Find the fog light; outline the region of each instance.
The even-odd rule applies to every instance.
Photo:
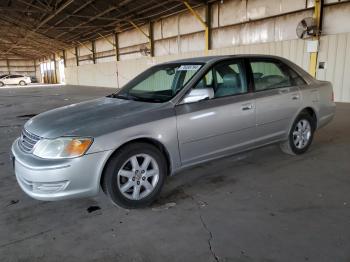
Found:
[[[58,182],[44,182],[46,183],[33,182],[32,186],[33,192],[38,193],[42,193],[44,192],[49,193],[62,191],[68,186],[69,182],[70,181],[62,181]]]

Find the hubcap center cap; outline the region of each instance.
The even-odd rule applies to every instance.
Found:
[[[142,176],[141,172],[138,170],[136,170],[135,173],[135,178],[137,181],[141,180]]]

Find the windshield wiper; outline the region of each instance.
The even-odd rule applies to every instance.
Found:
[[[147,102],[153,102],[158,103],[165,102],[161,99],[157,98],[151,98],[136,96],[129,94],[129,96],[132,100],[136,101]]]
[[[118,98],[118,99],[131,100],[136,101],[149,102],[153,102],[157,103],[164,102],[163,100],[155,98],[148,98],[136,96],[129,94],[125,95],[116,94],[112,94],[107,96],[107,97]]]
[[[108,95],[107,97],[116,98],[128,100],[130,100],[130,97],[124,95],[114,94],[110,94],[112,95]]]

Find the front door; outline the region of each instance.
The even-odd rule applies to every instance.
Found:
[[[243,61],[237,59],[219,63],[212,68],[195,86],[196,89],[203,88],[212,89],[213,96],[209,99],[190,103],[181,103],[176,106],[178,136],[181,159],[184,166],[214,158],[227,154],[236,152],[253,145],[255,132],[255,102],[252,93],[248,93],[247,80]]]

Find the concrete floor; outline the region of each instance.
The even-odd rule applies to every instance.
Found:
[[[306,155],[294,157],[283,154],[276,145],[224,159],[194,168],[169,179],[159,201],[151,207],[143,210],[126,210],[113,207],[102,193],[94,198],[55,202],[40,202],[27,197],[18,187],[9,162],[9,150],[11,143],[20,133],[22,126],[30,116],[52,108],[112,93],[112,89],[65,86],[61,87],[6,89],[0,91],[0,261],[151,261],[241,261],[285,261],[350,261],[350,104],[338,104],[336,118],[330,125],[318,131],[311,149]],[[87,208],[96,206],[101,209],[89,213]]]

